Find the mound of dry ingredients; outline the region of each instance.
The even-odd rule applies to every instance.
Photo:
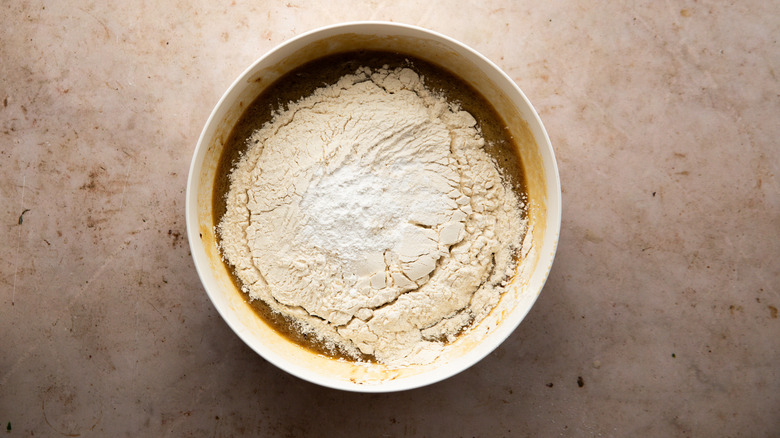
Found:
[[[520,209],[525,206],[502,180],[496,165],[482,148],[484,142],[473,117],[425,88],[422,78],[409,68],[371,70],[361,67],[356,73],[342,77],[336,84],[318,89],[311,95],[291,104],[251,136],[249,148],[232,172],[226,212],[218,226],[223,256],[233,265],[246,293],[296,321],[298,328],[351,355],[370,354],[383,364],[398,365],[431,363],[463,329],[485,317],[499,300],[516,265],[515,253],[519,251],[527,228]]]

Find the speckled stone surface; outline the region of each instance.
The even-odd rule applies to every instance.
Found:
[[[402,2],[148,2],[4,1],[0,6],[0,225],[0,433],[4,436],[469,436],[780,436],[780,83],[780,6],[775,2],[630,2],[606,6],[592,2]],[[283,373],[248,349],[217,315],[199,282],[185,242],[184,195],[189,161],[202,126],[222,93],[241,71],[276,44],[321,25],[360,19],[381,19],[420,25],[447,34],[473,47],[497,63],[520,85],[539,111],[555,147],[562,179],[564,214],[558,257],[540,299],[513,336],[485,360],[455,377],[425,388],[395,394],[365,395],[326,390]]]

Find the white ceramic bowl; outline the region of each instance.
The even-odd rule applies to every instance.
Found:
[[[561,198],[559,177],[552,147],[541,121],[529,101],[513,81],[494,64],[472,49],[446,36],[414,26],[380,22],[355,22],[326,27],[305,33],[278,46],[259,59],[240,75],[221,98],[208,119],[197,144],[192,161],[187,184],[186,219],[189,243],[197,270],[208,295],[221,316],[243,341],[268,361],[294,375],[317,384],[338,389],[365,392],[387,392],[421,387],[455,375],[485,357],[509,336],[529,311],[543,287],[552,264],[559,236],[561,216]],[[507,124],[516,141],[524,165],[530,202],[529,216],[532,229],[533,248],[498,305],[487,318],[461,336],[432,364],[399,368],[331,359],[311,352],[289,341],[258,318],[233,284],[217,250],[212,217],[212,188],[221,151],[226,140],[243,111],[265,88],[287,72],[308,61],[330,54],[356,49],[383,50],[403,53],[435,63],[451,71],[469,83],[491,102]]]

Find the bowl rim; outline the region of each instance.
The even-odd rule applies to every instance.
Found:
[[[210,300],[222,318],[239,338],[260,356],[278,368],[301,379],[329,388],[362,393],[378,393],[408,390],[433,384],[453,376],[475,365],[506,341],[524,319],[537,300],[547,280],[558,247],[561,223],[561,213],[562,201],[559,171],[553,148],[546,129],[533,105],[516,83],[505,72],[489,59],[471,47],[442,33],[414,25],[393,22],[368,20],[345,22],[319,27],[299,34],[273,47],[258,58],[242,71],[224,92],[212,110],[200,134],[190,163],[186,189],[185,211],[188,241],[191,249],[191,253],[200,281]],[[323,376],[295,363],[268,349],[257,348],[262,345],[243,328],[237,326],[238,322],[229,316],[231,311],[218,303],[213,292],[207,285],[206,276],[211,274],[209,267],[199,261],[196,249],[204,244],[199,239],[198,201],[196,181],[200,182],[199,171],[203,161],[197,159],[209,145],[204,144],[210,127],[219,122],[217,115],[233,91],[265,60],[290,45],[318,34],[338,30],[343,34],[366,26],[375,26],[388,29],[405,29],[443,41],[447,44],[455,46],[477,58],[501,77],[523,100],[534,120],[525,120],[530,125],[535,124],[542,138],[535,138],[539,150],[549,154],[549,168],[545,168],[547,191],[548,216],[546,222],[547,234],[551,233],[550,251],[548,255],[540,255],[539,265],[534,270],[546,269],[538,289],[525,310],[512,318],[516,321],[504,320],[501,325],[503,329],[500,333],[491,333],[489,346],[480,350],[474,348],[456,360],[445,364],[440,367],[401,379],[365,384]],[[513,323],[504,327],[509,322]]]

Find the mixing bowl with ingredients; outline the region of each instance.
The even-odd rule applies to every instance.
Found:
[[[392,23],[356,22],[318,29],[289,40],[255,62],[230,86],[209,117],[194,152],[188,180],[186,214],[189,242],[198,273],[214,306],[239,337],[264,358],[289,373],[326,387],[365,392],[388,392],[419,387],[450,377],[479,361],[504,341],[527,314],[544,285],[556,251],[561,217],[560,184],[552,146],[537,113],[515,83],[489,60],[454,39],[417,27]]]

